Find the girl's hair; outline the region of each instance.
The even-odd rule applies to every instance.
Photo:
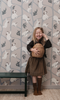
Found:
[[[33,32],[33,36],[32,39],[34,42],[35,44],[36,40],[35,35],[36,34],[36,30],[39,29],[43,32],[41,33],[44,33],[44,31],[42,27],[36,27]],[[43,36],[40,40],[43,45],[45,44],[44,38]]]

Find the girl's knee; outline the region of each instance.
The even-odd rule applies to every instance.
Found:
[[[37,78],[43,78],[41,76],[37,76]]]
[[[32,76],[33,79],[36,79],[36,76]]]

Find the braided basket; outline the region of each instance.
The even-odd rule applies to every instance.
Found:
[[[33,52],[32,53],[32,57],[42,58],[44,54],[44,48],[42,44],[38,43],[36,44],[32,47],[38,49],[39,52],[36,54]]]

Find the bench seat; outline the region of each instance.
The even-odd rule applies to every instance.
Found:
[[[21,93],[25,94],[25,98],[27,95],[27,74],[25,73],[19,73],[13,72],[15,73],[8,72],[10,73],[4,72],[1,73],[0,71],[0,78],[25,78],[25,87],[24,91],[0,91],[0,93]]]

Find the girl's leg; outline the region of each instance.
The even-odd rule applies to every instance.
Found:
[[[38,89],[38,95],[42,95],[41,90],[41,89],[42,77],[40,76],[37,77]]]
[[[34,91],[34,95],[38,95],[37,90],[37,81],[35,76],[32,76],[33,86]]]
[[[34,76],[32,76],[32,79],[33,83],[37,83],[36,77]]]

